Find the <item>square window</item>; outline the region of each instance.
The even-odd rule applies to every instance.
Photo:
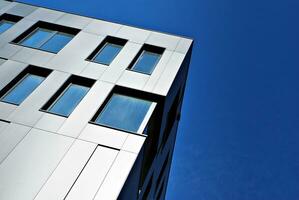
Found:
[[[150,75],[153,71],[158,63],[164,51],[164,49],[162,48],[146,44],[145,44],[139,52],[129,67],[130,70],[146,74]]]
[[[44,73],[37,73],[41,70],[33,70],[38,68],[36,67],[31,67],[33,66],[29,67],[29,71],[28,69],[24,71],[19,75],[10,83],[2,90],[6,90],[0,92],[4,94],[5,95],[2,95],[1,101],[3,102],[10,103],[15,105],[19,105],[37,88],[43,81],[48,75],[50,72],[50,70],[44,69]]]
[[[81,101],[87,93],[94,82],[93,80],[81,77],[73,76],[67,80],[65,84],[61,87],[47,103],[42,109],[44,111],[62,116],[67,117],[71,114],[76,107]]]
[[[102,64],[106,65],[110,65],[111,63],[121,50],[126,43],[128,41],[123,39],[107,36],[104,40],[96,49],[87,59],[88,60],[96,62]]]
[[[137,133],[137,132],[145,117],[152,103],[153,102],[137,98],[119,94],[115,93],[111,97],[98,116],[95,117],[94,123],[118,129]]]
[[[54,53],[57,53],[68,44],[71,40],[79,31],[79,30],[54,24],[52,24],[44,22],[39,22],[30,28],[12,42],[17,43],[24,46],[38,49]]]

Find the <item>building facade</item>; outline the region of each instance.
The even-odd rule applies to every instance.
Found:
[[[187,38],[129,26],[20,3],[0,0],[0,200],[7,200],[68,200],[157,199],[165,199],[168,179],[187,76],[193,41]]]

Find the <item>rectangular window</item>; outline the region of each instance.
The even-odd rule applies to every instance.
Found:
[[[42,109],[42,110],[55,114],[62,116],[67,117],[71,114],[76,107],[84,97],[87,93],[94,82],[93,80],[81,77],[73,76],[71,78],[67,80],[65,84],[59,89],[49,101]]]
[[[150,107],[153,102],[137,98],[116,93],[114,93],[110,98],[98,115],[97,114],[92,121],[97,124],[106,126],[130,132],[137,132],[143,121]]]
[[[2,14],[4,15],[0,16],[0,34],[4,32],[10,28],[17,22],[23,18],[18,16],[7,14]]]
[[[48,110],[49,112],[64,116],[69,116],[74,109],[79,103],[83,98],[88,91],[89,89],[88,87],[82,86],[76,84],[70,83],[68,87],[67,87],[59,98],[52,104]]]
[[[104,40],[96,49],[87,59],[88,60],[96,62],[102,64],[106,65],[110,65],[111,63],[121,50],[126,43],[128,41],[123,39],[107,36]]]
[[[55,52],[59,52],[73,37],[73,35],[65,33],[60,32],[56,32],[49,40],[42,45],[40,49],[47,51]]]
[[[71,40],[79,31],[79,30],[54,24],[52,24],[44,22],[39,22],[30,28],[24,33],[14,40],[13,42],[24,46],[38,49],[54,53],[58,53],[64,46],[68,44]]]
[[[99,52],[93,59],[93,61],[104,64],[109,65],[116,56],[120,51],[122,47],[121,46],[110,43],[107,42],[104,46]]]
[[[158,63],[164,51],[164,48],[162,48],[146,44],[145,44],[139,52],[131,64],[129,68],[130,69],[133,71],[134,71],[150,75],[153,71]]]
[[[15,105],[19,105],[37,88],[43,81],[48,75],[51,71],[46,69],[37,68],[37,67],[30,66],[29,68],[25,70],[2,90],[6,90],[0,92],[3,93],[1,100],[3,102],[10,103]],[[42,69],[43,73],[39,73]]]
[[[0,34],[4,32],[10,28],[10,27],[14,25],[14,22],[13,22],[6,20],[1,20],[0,23]]]
[[[38,28],[32,33],[32,34],[25,38],[24,39],[20,44],[30,47],[37,48],[41,47],[47,40],[53,36],[54,32],[46,29]]]
[[[51,30],[42,28],[37,28],[33,33],[20,42],[21,45],[25,46],[39,49],[55,53],[59,52],[73,37],[73,35],[56,31]]]
[[[23,100],[27,98],[40,84],[44,79],[44,77],[39,76],[28,73],[23,79],[18,82],[14,88],[5,95],[2,99],[3,102],[5,102],[17,105],[21,104]]]

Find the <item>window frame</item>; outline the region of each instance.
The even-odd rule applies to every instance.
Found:
[[[51,74],[52,70],[46,68],[36,67],[38,66],[29,65],[22,71],[13,79],[4,87],[0,90],[0,102],[9,104],[17,106],[21,105],[42,83],[47,77]],[[31,93],[18,104],[6,101],[3,101],[3,98],[8,94],[26,78],[29,74],[32,75],[43,77],[44,79],[35,89],[31,91]]]
[[[5,19],[1,19],[0,22],[0,27],[3,23],[7,23],[13,25],[4,31],[0,33],[1,34],[5,32],[11,28],[11,27],[16,23],[9,20]]]
[[[38,21],[33,25],[14,39],[9,43],[33,49],[50,53],[57,54],[80,32],[80,30],[75,28],[60,25],[52,23],[42,21]],[[58,51],[54,51],[42,49],[41,47],[53,38],[53,37],[58,34],[67,35],[71,37],[71,40],[67,43]],[[34,47],[21,44],[33,35],[38,29],[42,29],[47,31],[51,33],[49,37],[39,44],[39,47]]]
[[[161,60],[162,57],[165,51],[165,48],[152,45],[148,44],[144,44],[134,58],[128,67],[127,70],[134,72],[143,74],[147,75],[151,75],[154,71],[156,68],[156,67]],[[157,60],[156,60],[155,64],[151,70],[150,72],[145,72],[138,70],[134,69],[134,68],[141,58],[144,53],[145,52],[150,52],[148,53],[159,55],[159,59]]]
[[[130,70],[136,72],[145,74],[150,75],[151,75],[155,68],[159,62],[162,56],[163,55],[154,52],[146,51],[148,50],[143,50],[141,54],[138,57],[138,58],[131,68]],[[154,65],[150,72],[147,73],[137,69],[134,69],[137,64],[141,58],[144,54],[146,52],[150,54],[157,55],[158,55],[158,59],[156,60]]]
[[[59,88],[49,99],[39,110],[40,111],[51,114],[59,116],[66,118],[68,118],[73,112],[80,103],[83,100],[90,90],[95,82],[95,80],[89,78],[77,76],[78,75],[71,75]],[[60,97],[64,95],[65,91],[73,84],[86,87],[88,87],[89,88],[86,94],[81,99],[75,107],[70,113],[68,116],[57,113],[49,111],[56,103],[60,98]]]
[[[145,131],[148,123],[149,123],[152,115],[157,106],[158,99],[155,99],[156,96],[143,91],[138,91],[134,89],[122,87],[120,86],[115,86],[109,94],[105,99],[103,103],[102,103],[89,121],[88,123],[98,126],[100,126],[116,130],[121,131],[132,134],[144,136],[146,137]],[[137,132],[135,132],[124,129],[119,128],[112,126],[97,123],[96,120],[104,110],[106,106],[110,101],[112,97],[114,94],[123,95],[121,96],[126,96],[151,102],[151,104],[138,128]]]
[[[20,16],[19,16],[6,13],[5,13],[1,15],[0,18],[0,22],[2,25],[3,21],[6,21],[12,24],[12,26],[6,30],[1,33],[0,34],[2,34],[9,30],[13,26],[22,19],[24,18]]]
[[[61,98],[72,85],[76,85],[79,86],[88,88],[86,87],[88,86],[84,86],[74,83],[69,83],[68,85],[55,100],[49,107],[47,110],[47,112],[53,114],[61,116],[66,117],[70,116],[72,112],[73,112],[75,108],[71,111],[69,115],[65,115],[61,114],[51,111],[51,110]],[[80,100],[76,106],[81,102],[90,89],[89,87],[86,93]]]
[[[128,40],[121,38],[110,36],[106,36],[96,48],[85,60],[91,62],[104,65],[106,66],[110,66],[112,64],[115,59],[119,54],[124,47],[128,41]],[[102,51],[107,45],[107,43],[117,46],[121,47],[119,52],[115,55],[109,64],[103,62],[97,61],[95,59]]]
[[[122,46],[108,42],[106,42],[103,46],[98,52],[92,59],[92,61],[97,63],[109,66],[117,56],[121,50],[122,48]],[[108,44],[112,46],[120,47],[120,48],[119,52],[115,55],[113,57],[110,63],[108,64],[104,62],[98,61],[95,60],[97,56],[101,53]]]
[[[19,40],[19,45],[30,48],[41,50],[40,47],[42,46],[48,41],[57,33],[54,33],[58,31],[52,31],[48,29],[44,28],[36,27],[34,30],[20,41]],[[39,47],[35,47],[29,46],[22,44],[24,42],[28,39],[32,37],[39,29],[41,29],[45,30],[50,33],[51,33],[45,40],[40,43],[42,44],[39,44]],[[43,50],[46,51],[48,50]]]
[[[34,76],[43,77],[35,74],[30,73],[26,73],[16,84],[12,87],[2,96],[1,95],[0,101],[6,103],[12,104],[17,106],[22,104],[22,103],[30,94],[34,92],[34,90],[45,80],[42,80],[42,82],[36,86],[36,88],[31,91],[31,93],[18,104],[19,103],[8,102],[10,101],[5,101],[4,98],[18,86],[23,82],[24,79],[25,81],[25,77],[26,78],[30,75]],[[45,78],[44,76],[43,78]]]
[[[49,52],[54,53],[56,54],[66,46],[66,45],[76,36],[68,33],[67,33],[59,31],[55,31],[52,36],[48,38],[48,40],[43,43],[38,50],[46,51]],[[57,35],[59,34],[62,35],[67,35],[71,36],[71,40],[67,43],[57,52],[52,51],[48,50],[41,49],[42,45],[43,46],[53,38]]]

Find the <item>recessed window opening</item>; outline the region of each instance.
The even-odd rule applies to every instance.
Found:
[[[150,75],[152,73],[156,66],[159,62],[162,55],[165,49],[160,47],[153,46],[151,45],[145,44],[138,53],[131,64],[130,63],[129,69],[133,71],[142,73]]]
[[[50,113],[65,117],[68,117],[73,111],[81,101],[87,93],[94,82],[94,80],[89,79],[81,77],[73,76],[67,80],[64,84],[42,108],[42,110]]]
[[[102,64],[106,65],[110,65],[117,56],[125,44],[126,44],[127,40],[122,39],[109,36],[107,36],[96,49],[87,59],[87,60]]]
[[[1,101],[4,102],[16,105],[20,105],[39,85],[43,82],[46,77],[50,74],[51,70],[41,68],[33,66],[30,66],[27,68],[22,72],[4,88],[1,92],[2,94]]]
[[[44,22],[38,22],[33,26],[26,31],[13,41],[15,43],[28,47],[46,51],[54,53],[58,53],[61,49],[65,47],[79,31],[79,30],[72,28]]]
[[[145,117],[153,102],[146,100],[133,97],[117,93],[114,93],[104,107],[96,117],[92,121],[97,124],[114,128],[131,132],[137,132]]]
[[[22,19],[22,17],[17,16],[9,14],[6,14],[6,13],[0,16],[0,34],[4,32],[10,28],[16,23]]]

